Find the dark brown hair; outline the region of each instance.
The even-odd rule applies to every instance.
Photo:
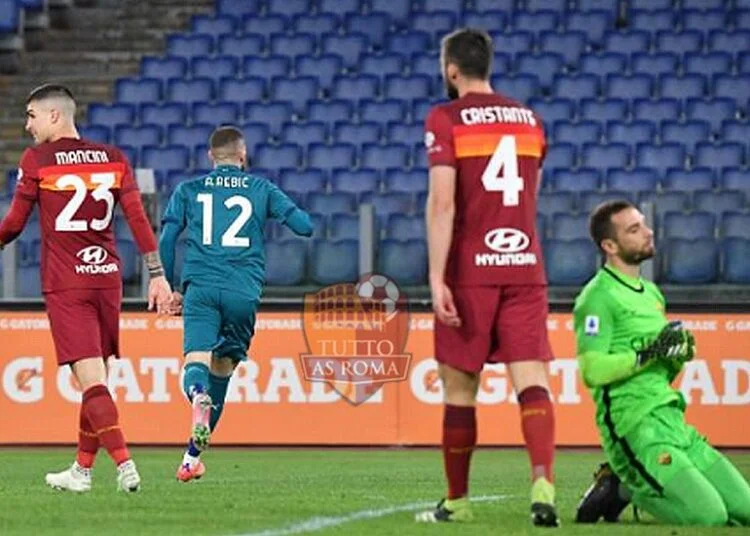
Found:
[[[49,84],[44,84],[32,90],[29,94],[26,100],[26,105],[34,101],[40,101],[49,98],[62,97],[67,98],[75,102],[75,99],[71,91],[65,86],[58,84],[47,83]]]
[[[614,239],[614,227],[612,223],[612,216],[626,209],[635,207],[632,203],[626,200],[614,200],[610,201],[606,201],[598,205],[591,214],[589,221],[589,230],[591,238],[599,249],[603,251],[601,247],[602,241],[606,239]]]
[[[233,126],[223,126],[216,128],[210,137],[209,144],[211,150],[221,149],[235,144],[245,139],[244,138],[243,133],[237,128]]]
[[[463,75],[470,78],[485,80],[489,79],[493,56],[493,43],[487,32],[481,29],[465,28],[454,31],[442,38],[442,52],[445,64],[454,63]]]

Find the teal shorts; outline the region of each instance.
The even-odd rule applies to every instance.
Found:
[[[184,334],[183,351],[185,355],[191,352],[212,352],[214,357],[228,357],[236,361],[245,361],[254,331],[258,302],[240,293],[189,284],[184,294],[183,312]]]

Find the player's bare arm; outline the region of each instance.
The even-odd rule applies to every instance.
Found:
[[[456,327],[461,326],[461,320],[456,309],[451,290],[445,282],[445,271],[452,238],[455,209],[456,169],[450,166],[433,166],[430,170],[430,183],[426,211],[426,222],[428,238],[429,262],[429,277],[432,294],[433,307],[439,321],[449,326]]]
[[[172,291],[169,284],[166,279],[163,266],[158,251],[152,251],[144,255],[144,259],[149,273],[150,278],[148,294],[148,310],[156,309],[159,314],[170,314],[171,310],[172,295]]]

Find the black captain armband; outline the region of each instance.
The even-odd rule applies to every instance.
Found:
[[[165,273],[158,251],[153,251],[155,252],[148,253],[144,255],[144,259],[149,273],[150,278],[163,277]]]

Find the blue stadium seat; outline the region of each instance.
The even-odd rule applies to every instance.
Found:
[[[186,76],[188,69],[188,62],[185,58],[179,57],[172,57],[160,58],[149,56],[142,58],[140,73],[142,77],[154,78],[164,81],[170,78],[181,78]]]
[[[441,76],[439,54],[433,51],[425,52],[412,55],[411,68],[411,73],[416,74],[427,75],[431,80],[435,79],[436,80]]]
[[[230,16],[236,19],[241,19],[247,15],[257,15],[261,10],[262,4],[262,0],[217,0],[216,5],[216,10],[217,14]]]
[[[518,55],[517,64],[519,72],[526,73],[532,73],[538,78],[542,87],[546,88],[550,88],[557,73],[561,71],[565,60],[562,55],[555,53],[529,54],[524,53]],[[502,73],[504,71],[498,70]]]
[[[285,241],[266,241],[265,246],[266,272],[266,284],[270,286],[291,286],[301,284],[306,278],[307,269],[306,262],[306,243],[302,240],[287,240]]]
[[[84,127],[79,127],[78,131],[81,138],[93,141],[99,143],[111,143],[111,131],[110,127],[99,125],[89,125]]]
[[[650,48],[651,38],[650,32],[635,30],[624,32],[612,32],[605,36],[605,49],[612,52],[617,52],[628,56],[634,53],[648,52]]]
[[[275,103],[266,103],[248,102],[244,108],[244,116],[247,121],[251,122],[266,123],[269,127],[271,135],[276,135],[280,133],[283,124],[290,121],[292,117],[292,106],[288,103],[277,102]]]
[[[255,153],[254,158],[255,165],[262,168],[275,169],[293,167],[299,166],[301,159],[301,148],[293,144],[284,143],[277,145],[269,145],[267,144],[258,146]]]
[[[190,80],[179,80],[181,79],[172,80],[168,83],[167,94],[167,100],[172,102],[183,103],[188,105],[203,102],[209,102],[213,99],[214,87],[213,81],[208,78],[194,78]]]
[[[733,55],[750,50],[750,30],[743,29],[732,32],[728,32],[721,30],[711,32],[708,43],[709,50],[727,52]]]
[[[316,143],[325,143],[327,139],[328,128],[326,124],[321,122],[306,122],[304,123],[288,123],[284,125],[281,135],[281,139],[286,143],[292,143],[302,146],[303,148]]]
[[[725,142],[717,146],[711,142],[703,142],[698,145],[693,163],[697,166],[708,167],[718,169],[725,168],[742,167],[745,160],[745,144],[730,142]]]
[[[312,9],[311,0],[266,0],[268,13],[279,14],[290,18],[299,15],[308,13]]]
[[[213,54],[214,40],[213,36],[204,34],[199,34],[185,35],[180,34],[167,36],[167,49],[166,51],[169,56],[182,57],[187,59],[198,56],[205,56]]]
[[[211,35],[215,37],[234,33],[238,22],[234,17],[226,16],[194,15],[192,21],[192,33]]]
[[[371,101],[364,101],[360,103],[360,119],[364,122],[377,122],[384,124],[395,121],[403,121],[405,116],[405,107],[403,101],[392,99],[379,102]]]
[[[715,174],[713,170],[706,168],[695,168],[689,171],[678,169],[669,170],[664,177],[663,182],[663,188],[671,190],[685,192],[701,190],[710,190],[714,188],[715,182]]]
[[[649,99],[653,92],[653,79],[650,75],[644,74],[635,74],[631,75],[611,75],[607,77],[606,97],[611,98],[618,98],[632,101],[636,99]]]
[[[635,162],[638,167],[652,168],[662,173],[671,168],[685,168],[686,150],[682,144],[665,142],[660,145],[644,144],[636,146],[635,158]]]
[[[681,32],[667,31],[659,32],[656,37],[656,49],[662,52],[670,52],[681,55],[687,53],[694,52],[699,52],[703,47],[704,38],[701,32],[693,30],[687,30]]]
[[[511,78],[498,74],[491,77],[492,86],[495,90],[523,103],[527,102],[532,98],[539,94],[540,90],[538,77],[528,74],[520,74]]]
[[[463,19],[463,23],[464,27],[483,29],[488,32],[501,31],[505,29],[508,22],[508,17],[504,11],[495,9],[489,11],[481,12],[476,11],[472,12],[465,12]]]
[[[393,20],[401,26],[405,25],[411,13],[411,3],[400,0],[370,0],[369,4],[372,11],[389,13]]]
[[[216,126],[224,124],[237,124],[240,116],[240,108],[238,104],[234,102],[219,102],[215,104],[198,103],[193,105],[192,114],[193,123],[202,123]]]
[[[296,33],[310,34],[319,37],[327,33],[336,33],[340,25],[339,18],[335,14],[322,12],[316,15],[302,14],[295,17],[293,24]]]
[[[315,144],[309,147],[308,154],[308,166],[324,169],[345,168],[349,168],[354,166],[356,154],[356,150],[355,146],[347,143],[339,143],[330,145]]]
[[[362,145],[368,143],[379,143],[382,136],[382,127],[380,123],[371,122],[353,123],[349,121],[342,121],[336,123],[333,136],[334,141],[340,143],[350,143],[356,145]]]
[[[363,147],[361,153],[361,166],[377,169],[396,168],[407,167],[410,151],[408,146],[400,144],[391,143],[384,145],[367,144]]]
[[[313,192],[308,196],[306,208],[311,212],[328,215],[336,213],[348,213],[350,214],[355,212],[355,196],[350,194],[341,192],[327,193],[321,193]]]
[[[378,191],[380,182],[380,175],[378,171],[374,169],[361,169],[357,170],[345,169],[337,169],[332,173],[331,180],[331,190],[334,192],[343,192],[359,196],[365,193],[370,193]]]
[[[309,105],[307,119],[313,121],[320,121],[328,123],[330,125],[337,122],[344,121],[350,121],[355,109],[352,102],[342,99],[340,100],[333,100],[325,102],[314,102]]]
[[[403,240],[425,240],[426,236],[425,219],[420,216],[410,216],[397,214],[389,217],[386,228],[386,237]]]
[[[730,72],[732,65],[732,56],[725,52],[713,52],[709,53],[689,53],[685,55],[684,64],[684,71],[687,73],[695,73],[704,75],[710,80],[713,76]]]
[[[262,17],[247,17],[244,21],[244,29],[245,33],[264,37],[267,42],[272,35],[285,33],[290,22],[287,17],[280,15],[267,14]]]
[[[429,160],[425,149],[423,144],[418,144],[414,146],[412,157],[412,167],[417,168],[422,168],[427,169],[429,166]]]
[[[405,62],[403,57],[397,54],[388,53],[382,54],[367,54],[362,57],[360,72],[367,74],[382,76],[393,74],[402,74],[404,71]]]
[[[596,248],[588,237],[574,240],[548,240],[544,244],[545,265],[549,284],[565,286],[581,286],[594,275],[598,267],[598,256]]]
[[[412,115],[412,121],[419,124],[423,124],[426,119],[428,113],[434,106],[443,102],[424,99],[422,100],[417,100],[412,103],[411,113]]]
[[[252,161],[256,147],[263,144],[268,143],[270,134],[270,129],[265,123],[251,123],[242,124],[240,127]]]
[[[413,169],[409,171],[401,169],[390,169],[386,171],[384,183],[386,192],[393,192],[417,194],[427,191],[428,185],[428,175],[424,169]]]
[[[550,10],[563,13],[567,11],[568,4],[567,0],[527,0],[526,5],[526,9],[531,12]]]
[[[531,99],[528,104],[542,119],[546,125],[547,129],[551,129],[554,123],[561,120],[572,120],[575,115],[575,102],[569,99],[552,99],[548,101],[537,99]]]
[[[308,102],[315,100],[317,98],[319,90],[317,77],[311,76],[298,76],[293,79],[281,78],[276,78],[272,81],[270,94],[274,100],[288,102],[291,104],[293,112],[303,117],[306,113]]]
[[[265,81],[260,78],[247,78],[243,79],[229,78],[223,78],[218,85],[218,100],[233,103],[256,103],[263,100],[265,93]]]
[[[431,38],[429,33],[417,31],[407,31],[409,32],[391,34],[387,43],[387,48],[390,52],[400,54],[410,59],[414,54],[427,52],[430,47]]]
[[[428,98],[431,93],[432,80],[429,76],[420,74],[415,74],[410,76],[392,75],[385,76],[384,92],[384,96],[388,98],[404,100],[410,100]]]
[[[137,104],[155,103],[161,101],[162,87],[161,81],[153,78],[142,78],[137,80],[131,79],[118,79],[115,85],[115,94],[116,100],[122,103]]]
[[[567,214],[574,211],[575,199],[575,195],[570,192],[557,192],[553,193],[541,193],[538,198],[537,203],[537,208],[538,212],[547,216],[551,216],[555,213]]]
[[[726,1],[722,0],[682,0],[682,8],[688,10],[712,11],[721,10],[725,8]]]
[[[695,120],[683,122],[671,121],[665,121],[662,125],[662,131],[661,138],[663,142],[676,143],[680,143],[684,145],[688,153],[693,154],[697,144],[710,139],[711,128],[708,122]]]
[[[114,144],[118,146],[125,145],[131,146],[139,149],[145,146],[159,146],[162,142],[163,130],[161,126],[146,124],[140,127],[124,126],[120,126],[115,129],[113,138]]]
[[[694,98],[701,98],[705,96],[707,85],[705,77],[700,74],[686,74],[682,76],[672,75],[663,75],[660,80],[660,94],[662,98],[671,98],[684,100]]]
[[[367,99],[374,99],[378,96],[380,81],[377,76],[368,74],[362,74],[354,76],[342,75],[335,77],[331,94],[334,98],[357,101]]]
[[[587,143],[597,143],[601,140],[602,130],[601,126],[598,122],[585,120],[577,123],[571,123],[561,122],[556,125],[554,129],[554,140],[558,143],[568,143],[580,146]],[[584,112],[584,117],[587,117]]]
[[[665,74],[673,74],[678,72],[680,61],[679,57],[675,54],[667,52],[662,52],[658,53],[650,54],[641,53],[633,54],[632,63],[632,70],[634,73],[647,74],[655,78]]]
[[[719,132],[723,121],[735,118],[736,110],[736,106],[732,99],[728,98],[716,98],[709,100],[695,99],[687,101],[685,109],[687,119],[705,121],[710,124],[712,132]]]
[[[710,212],[720,218],[723,213],[743,210],[746,205],[746,201],[744,193],[740,191],[728,191],[716,192],[703,190],[695,192],[694,197],[694,206],[696,210]]]
[[[368,41],[366,36],[361,34],[350,33],[345,36],[329,34],[323,37],[321,50],[327,54],[335,54],[341,56],[345,68],[353,68],[359,64],[360,56],[367,51],[368,45]]]
[[[604,124],[613,121],[625,121],[628,116],[628,103],[621,99],[610,99],[606,100],[588,99],[583,99],[579,104],[582,118],[591,121],[597,121]]]
[[[422,142],[424,139],[424,132],[423,125],[417,123],[413,124],[406,124],[399,122],[388,123],[386,138],[389,142],[409,145],[413,145]]]
[[[659,182],[659,175],[655,170],[648,168],[636,168],[632,170],[627,170],[617,169],[610,171],[606,179],[606,185],[608,190],[620,191],[655,192]]]
[[[664,279],[666,283],[683,284],[705,284],[717,281],[719,260],[718,248],[715,241],[709,238],[689,240],[672,239],[667,242],[664,257]]]
[[[750,214],[738,212],[725,212],[721,219],[720,235],[725,238],[739,238],[750,239]]]
[[[534,13],[533,12],[517,12],[513,20],[513,25],[517,28],[534,33],[538,35],[544,32],[556,31],[560,23],[560,19],[557,13],[549,10]]]
[[[359,216],[356,214],[341,214],[337,213],[330,216],[329,230],[330,232],[330,239],[334,241],[339,240],[358,240],[360,232],[359,227]]]
[[[121,103],[108,105],[102,104],[89,104],[87,114],[88,123],[105,126],[111,128],[120,125],[131,125],[135,120],[135,108],[133,105]]]
[[[230,56],[222,55],[224,56],[206,57],[197,57],[192,59],[191,64],[191,70],[194,78],[207,78],[215,80],[224,77],[236,77],[239,73],[239,62],[237,58]]]
[[[321,0],[318,2],[319,6],[319,11],[325,13],[333,13],[341,18],[350,13],[357,13],[361,11],[362,3],[358,0]]]
[[[347,25],[349,32],[357,33],[366,36],[369,44],[377,48],[382,48],[391,25],[391,18],[387,13],[379,12],[364,14],[355,14],[347,17]]]
[[[745,108],[748,104],[750,97],[750,75],[742,75],[734,76],[727,74],[719,74],[714,79],[714,93],[715,97],[732,99],[737,102],[738,106]]]
[[[17,291],[18,297],[22,298],[41,297],[40,265],[35,265],[23,266],[18,268],[17,277]]]
[[[501,10],[510,13],[516,8],[517,0],[474,0],[473,5],[475,11],[480,12],[485,12],[495,10]]]
[[[320,241],[313,246],[311,256],[311,278],[314,283],[321,285],[327,285],[344,282],[356,282],[359,274],[358,242],[354,240],[341,240],[339,241]]]
[[[742,74],[746,74],[750,73],[750,50],[749,52],[739,53],[737,60],[737,69],[738,73]],[[750,11],[747,11],[748,19],[749,24],[750,22]],[[717,71],[713,74],[721,74],[722,72]]]
[[[580,31],[586,35],[589,43],[597,45],[603,42],[604,37],[609,29],[613,29],[613,18],[609,12],[601,10],[596,11],[582,12],[575,12],[568,15],[567,22],[567,27],[568,31]]]
[[[576,65],[585,49],[587,38],[583,32],[575,31],[569,31],[565,33],[546,32],[542,34],[540,38],[540,49],[547,52],[556,52],[562,54],[566,62],[570,65]]]
[[[237,60],[246,56],[257,56],[263,53],[265,46],[265,37],[258,35],[246,35],[238,36],[228,35],[220,38],[218,44],[218,49],[221,54],[225,56],[233,57]]]
[[[196,175],[205,174],[197,171],[201,170],[205,170],[206,174],[212,169],[213,169],[214,163],[209,157],[209,148],[207,143],[193,147],[193,167],[196,171]]]
[[[645,121],[650,121],[658,125],[660,123],[664,121],[679,121],[682,107],[680,101],[672,99],[662,99],[655,101],[648,99],[638,99],[633,102],[632,112],[634,119]]]
[[[334,78],[342,73],[343,63],[340,57],[335,55],[322,55],[317,57],[309,56],[302,56],[297,59],[296,64],[296,70],[297,74],[305,77],[317,77],[321,87],[325,89],[331,88]]]
[[[548,150],[544,162],[545,169],[555,169],[559,168],[568,169],[575,167],[576,161],[576,147],[570,144],[553,144]]]
[[[590,214],[596,207],[605,202],[609,202],[615,200],[626,200],[632,203],[636,203],[636,192],[626,191],[609,190],[605,192],[585,192],[581,194],[580,201],[580,208],[583,214]]]
[[[750,199],[750,173],[746,170],[734,169],[724,170],[722,175],[720,184],[723,189],[743,191]]]
[[[139,152],[137,148],[123,145],[119,147],[119,148],[133,167],[143,167],[140,160],[139,156]]]
[[[507,54],[513,57],[520,53],[528,53],[533,51],[534,37],[532,33],[527,31],[516,31],[508,33],[491,32],[491,35],[495,52]]]
[[[675,11],[671,9],[648,10],[650,11],[638,10],[632,11],[630,15],[631,27],[636,30],[649,32],[653,34],[660,31],[664,31],[673,29],[676,23],[675,16]]]
[[[734,142],[745,144],[747,144],[750,139],[750,124],[748,123],[731,120],[728,120],[723,123],[721,131],[721,138],[723,141]]]
[[[422,0],[422,9],[427,12],[444,11],[455,13],[460,13],[464,7],[464,0]]]
[[[668,238],[694,239],[701,238],[713,238],[715,234],[716,216],[709,212],[692,212],[688,214],[673,212],[665,214],[663,222],[663,237]]]
[[[584,166],[599,169],[622,168],[627,167],[630,161],[631,153],[631,149],[630,145],[613,143],[604,145],[592,144],[588,144],[584,146],[581,152],[581,164]]]
[[[272,35],[270,39],[270,51],[272,55],[285,56],[292,58],[300,55],[309,54],[315,51],[316,47],[316,39],[314,35],[298,33],[293,35],[279,34]]]
[[[557,213],[552,218],[552,224],[551,228],[552,238],[563,240],[571,240],[588,237],[588,214],[582,214],[576,215],[561,213]]]
[[[623,143],[636,145],[640,143],[650,143],[655,140],[657,131],[656,126],[651,121],[636,120],[628,123],[616,122],[610,122],[607,127],[607,140],[611,143]]]
[[[138,250],[134,241],[125,239],[118,239],[116,242],[116,247],[121,263],[120,267],[121,271],[121,276],[124,283],[135,283],[138,279],[138,270],[137,266],[140,261]]]
[[[620,74],[626,71],[628,61],[628,57],[623,54],[615,52],[607,52],[600,54],[585,54],[582,58],[580,66],[581,73],[593,74],[603,78],[611,74]]]
[[[576,171],[558,170],[553,174],[555,191],[577,192],[594,191],[599,190],[601,181],[601,175],[599,171],[595,169],[587,169],[583,168]]]
[[[377,193],[362,196],[362,201],[366,203],[372,203],[376,216],[382,224],[393,214],[408,214],[412,212],[412,208],[414,203],[412,195],[403,193],[388,193],[382,194]]]
[[[178,170],[183,171],[189,168],[190,158],[190,152],[186,147],[180,146],[152,147],[144,147],[141,153],[141,166],[145,168],[151,168],[155,170],[162,171]]]
[[[717,30],[723,30],[727,25],[727,11],[722,7],[721,9],[706,11],[701,11],[693,9],[684,9],[682,15],[682,30],[696,30],[705,34]]]
[[[648,202],[652,204],[656,215],[657,223],[660,224],[665,214],[672,212],[681,212],[685,210],[689,203],[689,198],[687,193],[679,191],[666,191],[657,194],[656,192],[646,192],[641,194],[639,202],[642,203]]]
[[[378,251],[378,272],[384,274],[398,283],[405,286],[414,285],[423,285],[427,283],[427,248],[424,239],[406,240],[383,239],[380,243]]]
[[[279,185],[283,191],[290,193],[296,194],[303,197],[311,193],[320,193],[326,191],[327,180],[323,171],[318,169],[309,169],[302,171],[292,168],[282,170],[279,176]]]
[[[750,284],[750,264],[747,259],[750,259],[750,238],[730,238],[723,241],[722,246],[722,253],[724,258],[724,262],[722,280],[728,283],[741,284],[745,285]]]

